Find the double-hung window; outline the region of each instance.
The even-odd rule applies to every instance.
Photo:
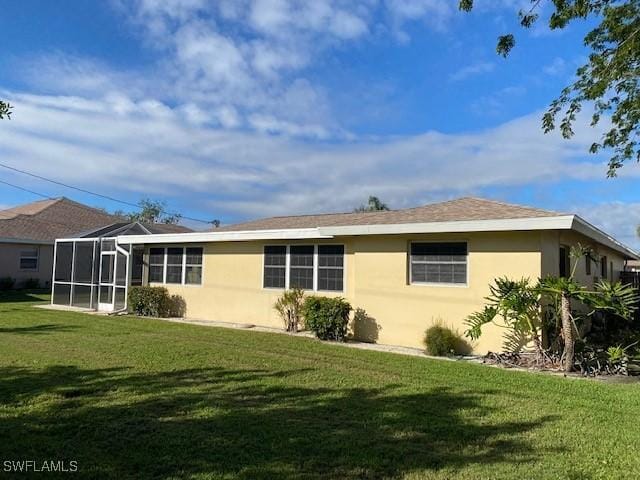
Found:
[[[170,284],[182,284],[183,260],[184,249],[181,247],[171,247],[167,248],[166,275],[165,283]]]
[[[410,283],[415,284],[442,284],[465,285],[467,281],[467,244],[464,242],[430,243],[412,243],[410,249]]]
[[[20,252],[20,270],[30,271],[34,271],[38,270],[38,261],[39,253],[37,248],[34,249],[26,250]]]
[[[285,288],[286,280],[286,270],[287,246],[264,246],[264,275],[263,284],[265,288]]]
[[[317,290],[332,291],[343,291],[344,273],[344,245],[318,245],[318,263]]]
[[[185,276],[185,284],[194,284],[198,285],[202,283],[202,279],[203,251],[202,247],[186,247]]]
[[[290,246],[264,246],[263,288],[299,288],[312,291],[344,291],[344,245],[292,245]]]
[[[149,283],[164,283],[164,266],[165,248],[150,248],[149,261],[149,268],[148,279]]]
[[[203,247],[152,247],[149,251],[148,282],[153,283],[177,284],[190,285],[198,285],[202,284],[203,261]]]
[[[306,290],[314,290],[314,245],[290,246],[289,288],[300,288]]]

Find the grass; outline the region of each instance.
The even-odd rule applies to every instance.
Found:
[[[640,386],[558,378],[473,365],[349,349],[308,339],[272,334],[204,327],[125,317],[102,317],[32,308],[33,303],[44,298],[25,294],[0,296],[0,461],[23,459],[76,459],[82,478],[239,478],[243,479],[400,478],[416,479],[563,478],[637,478],[640,474],[640,457],[635,453],[640,435]]]

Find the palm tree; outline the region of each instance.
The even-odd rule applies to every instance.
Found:
[[[368,202],[366,205],[362,205],[353,210],[356,212],[365,212],[382,211],[386,211],[390,210],[387,204],[383,203],[378,197],[374,196],[369,196]]]
[[[551,300],[551,304],[556,306],[561,322],[560,333],[563,343],[561,363],[564,372],[573,371],[575,356],[575,340],[578,333],[578,323],[598,312],[607,312],[628,319],[632,317],[639,300],[638,294],[632,286],[601,280],[595,284],[593,290],[589,290],[574,279],[578,261],[586,256],[589,261],[598,262],[591,249],[579,244],[571,249],[571,257],[574,262],[568,277],[560,277],[550,276],[539,280],[536,285],[530,285],[526,279],[517,282],[506,279],[496,279],[496,286],[490,286],[491,295],[487,299],[487,304],[482,311],[470,315],[466,320],[469,329],[464,333],[472,339],[477,339],[481,334],[481,327],[488,323],[494,323],[497,317],[502,318],[511,331],[507,338],[506,346],[514,351],[530,341],[534,343],[538,360],[543,354],[539,331],[542,325],[545,298]],[[572,307],[575,301],[587,307],[587,311],[574,311]],[[518,338],[524,341],[517,343],[512,340]]]

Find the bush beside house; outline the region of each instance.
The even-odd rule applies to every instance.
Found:
[[[318,339],[324,340],[345,341],[348,329],[349,317],[352,307],[346,300],[340,297],[333,298],[316,296],[310,296],[305,299],[303,306],[303,315],[306,328],[314,332]]]
[[[186,305],[183,299],[178,295],[170,295],[168,290],[164,287],[137,286],[130,288],[128,296],[128,304],[130,312],[140,316],[163,317],[181,317],[185,315],[186,311]]]

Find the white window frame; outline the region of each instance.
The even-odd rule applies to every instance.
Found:
[[[204,247],[200,246],[185,246],[183,252],[183,266],[182,285],[189,286],[202,286],[204,279],[204,257],[205,259],[204,251]],[[187,264],[187,248],[200,248],[202,251],[202,260],[200,264]],[[199,283],[186,283],[186,268],[189,267],[200,267],[201,271],[201,277]]]
[[[149,248],[149,256],[151,248],[163,249],[163,269],[162,282],[153,281],[149,281],[149,272],[150,268],[147,269],[146,281],[148,285],[156,285],[194,287],[198,287],[202,286],[204,282],[205,266],[205,251],[204,246],[200,245],[179,246],[171,245],[155,245]],[[186,252],[187,248],[201,248],[202,250],[201,276],[200,283],[186,283],[186,266],[199,266],[195,264],[186,264]],[[168,251],[169,248],[182,248],[182,262],[181,283],[167,283]],[[149,261],[149,267],[152,265]]]
[[[24,255],[24,253],[32,253],[25,250],[20,251],[19,263],[19,270],[27,272],[38,272],[40,264],[39,260],[40,248],[36,246],[33,250],[35,252],[35,256],[29,255]],[[33,268],[22,268],[22,261],[23,259],[27,260],[31,260],[36,259],[36,266]]]
[[[314,249],[313,258],[313,290],[306,289],[305,291],[321,292],[326,293],[346,293],[347,269],[347,260],[346,262],[347,252],[346,245],[342,243],[317,243],[313,244],[304,242],[306,243],[294,244],[270,243],[262,245],[262,259],[261,282],[261,288],[264,290],[284,291],[290,289],[290,270],[291,266],[290,257],[290,246],[309,246],[313,245]],[[342,290],[318,290],[318,245],[335,246],[343,246],[343,286]],[[284,288],[274,287],[266,287],[264,284],[265,256],[264,247],[286,247],[285,260],[285,284]]]
[[[459,239],[455,240],[417,240],[409,242],[409,246],[407,254],[408,276],[408,282],[410,286],[442,287],[447,288],[468,288],[469,286],[470,271],[469,252],[469,242],[465,239]],[[413,244],[424,244],[426,243],[465,243],[467,248],[466,263],[466,279],[465,283],[437,282],[414,282],[412,272],[413,261],[412,260],[412,248]],[[427,264],[431,262],[423,262]],[[432,262],[436,264],[440,262]]]

